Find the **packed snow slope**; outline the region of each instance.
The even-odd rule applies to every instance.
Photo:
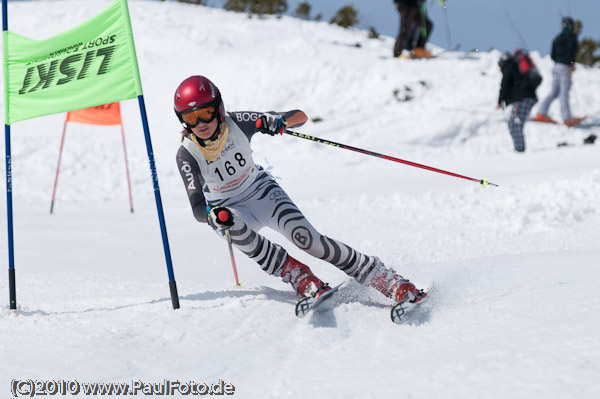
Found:
[[[368,39],[366,32],[290,18],[255,18],[211,8],[168,2],[131,0],[129,4],[181,309],[172,310],[165,260],[137,101],[123,101],[122,106],[135,213],[130,212],[119,128],[68,124],[54,212],[48,213],[65,114],[32,119],[12,125],[12,157],[18,315],[8,314],[8,273],[0,272],[0,287],[5,299],[0,316],[0,396],[9,397],[13,379],[64,380],[83,382],[161,382],[165,379],[213,384],[221,379],[233,385],[238,398],[600,398],[600,159],[598,145],[582,145],[582,138],[600,131],[600,70],[577,66],[570,102],[576,115],[591,115],[581,129],[528,123],[525,128],[527,152],[514,153],[507,126],[509,111],[495,110],[501,76],[496,62],[501,52],[467,54],[430,47],[439,57],[427,61],[391,59],[393,38]],[[421,287],[436,284],[428,308],[410,325],[394,325],[389,318],[389,302],[375,291],[360,286],[334,267],[307,255],[271,231],[262,231],[331,284],[346,283],[324,312],[307,319],[296,319],[293,308],[297,299],[290,286],[266,274],[239,252],[235,252],[242,287],[235,287],[226,243],[208,227],[194,221],[175,162],[180,126],[172,110],[173,92],[180,81],[192,74],[205,74],[220,87],[227,110],[303,110],[313,119],[297,131],[499,184],[483,188],[477,183],[289,136],[254,136],[255,161],[274,167],[272,173],[317,229],[368,254],[375,255]],[[32,38],[44,38],[76,25],[109,4],[105,1],[9,2],[9,29]],[[550,90],[552,61],[532,52],[545,78],[537,93],[542,99]],[[6,215],[3,211],[0,253],[6,270],[8,257]],[[561,119],[556,102],[550,116]],[[556,147],[565,140],[573,146]]]

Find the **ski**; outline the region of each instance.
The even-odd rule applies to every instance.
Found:
[[[570,124],[565,123],[565,125],[569,127],[569,128],[574,127],[579,127],[581,123],[581,122],[585,121],[588,117],[589,116],[582,116],[584,117],[580,117],[574,118],[573,122]]]
[[[454,52],[458,50],[460,48],[460,44],[457,44],[453,46],[442,50],[434,55],[437,56],[438,56],[442,54],[450,52]]]
[[[576,129],[583,130],[596,129],[600,127],[600,122],[584,122],[571,126],[571,128]]]
[[[539,120],[532,118],[531,118],[527,121],[531,122],[542,123],[555,125],[559,125],[559,123],[557,121],[553,120]]]
[[[392,308],[390,313],[392,321],[397,324],[402,324],[407,322],[414,314],[415,309],[421,305],[429,299],[431,288],[424,290],[426,291],[421,290],[421,294],[413,300],[407,300],[396,303]]]
[[[295,309],[295,313],[297,317],[302,318],[312,310],[316,308],[326,300],[330,298],[340,287],[343,283],[334,287],[329,290],[323,292],[317,297],[313,297],[311,296],[303,298],[297,302]]]
[[[570,125],[564,124],[565,126],[570,128],[574,128],[582,126],[581,123],[587,119],[588,119],[588,116],[585,116],[576,118],[574,123]],[[532,122],[543,123],[553,125],[564,125],[554,120],[539,120],[534,118],[530,118],[529,121]]]

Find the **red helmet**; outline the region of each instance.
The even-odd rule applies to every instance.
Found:
[[[208,105],[213,105],[217,111],[216,115],[221,123],[225,121],[225,117],[224,108],[219,89],[206,77],[197,75],[189,77],[180,83],[175,93],[174,100],[174,110],[181,123],[186,124],[181,116],[187,112],[201,108]],[[190,126],[186,126],[188,129]]]

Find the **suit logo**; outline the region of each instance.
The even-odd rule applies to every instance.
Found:
[[[295,228],[292,232],[292,240],[296,246],[303,250],[308,249],[312,247],[313,238],[308,229],[302,226],[300,226]]]

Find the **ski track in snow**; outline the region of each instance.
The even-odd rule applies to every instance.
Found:
[[[135,212],[130,214],[119,128],[68,124],[54,214],[48,214],[64,114],[19,122],[12,127],[13,184],[18,315],[9,314],[7,302],[0,313],[0,396],[8,397],[12,379],[76,379],[81,382],[160,382],[165,379],[213,383],[222,379],[236,386],[235,397],[246,398],[466,398],[597,398],[600,394],[600,296],[596,287],[600,278],[600,175],[598,145],[582,146],[583,137],[600,131],[600,82],[598,70],[577,66],[571,104],[576,114],[591,114],[584,129],[528,123],[525,128],[527,153],[514,154],[506,122],[510,111],[494,111],[499,86],[498,51],[469,54],[448,52],[428,61],[386,59],[394,39],[369,40],[365,31],[340,29],[323,22],[307,22],[287,17],[260,19],[200,6],[132,0],[129,4],[181,307],[173,311],[137,101],[122,102]],[[320,117],[297,131],[500,184],[484,189],[471,182],[291,137],[256,136],[252,141],[257,163],[274,165],[273,174],[317,229],[385,262],[422,287],[436,284],[432,296],[411,325],[394,325],[389,317],[390,301],[348,279],[342,272],[299,251],[270,231],[260,232],[281,244],[332,285],[347,282],[322,310],[300,320],[294,316],[295,295],[289,286],[263,272],[239,252],[235,253],[242,287],[235,287],[226,243],[193,219],[175,162],[180,127],[172,111],[173,92],[178,83],[191,74],[205,74],[218,85],[229,110],[305,110],[310,117]],[[9,3],[10,30],[39,39],[60,32],[100,11],[109,2],[36,1]],[[552,60],[532,53],[545,78],[537,94],[540,100],[550,91]],[[0,240],[7,242],[6,216],[4,212]],[[0,289],[8,290],[7,274],[0,273]],[[553,103],[550,116],[559,119],[558,103]],[[0,255],[8,259],[8,248],[1,246]],[[557,149],[562,140],[576,145]]]

